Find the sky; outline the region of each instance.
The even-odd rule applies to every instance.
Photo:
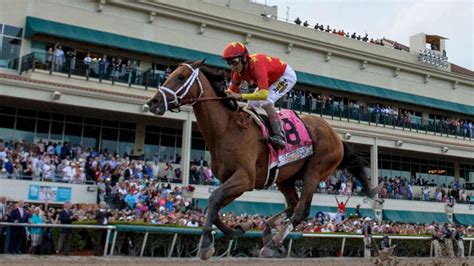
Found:
[[[293,21],[298,17],[303,21],[307,20],[313,26],[317,23],[330,26],[330,28],[342,29],[346,32],[356,32],[361,34],[368,33],[370,38],[387,38],[409,46],[409,37],[418,33],[423,32],[427,34],[440,35],[449,39],[446,43],[446,51],[450,62],[474,71],[474,0],[364,0],[256,0],[255,2],[272,6],[278,6],[278,18],[285,20],[287,16],[287,7],[289,7],[289,21]]]

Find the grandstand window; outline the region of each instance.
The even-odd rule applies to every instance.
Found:
[[[64,127],[64,122],[52,121],[51,126],[51,130],[50,139],[52,139],[56,141],[62,141],[63,137]]]
[[[11,140],[13,138],[13,134],[14,130],[15,119],[13,116],[1,115],[0,116],[0,139],[2,139],[5,141]]]
[[[100,149],[104,150],[106,149],[110,152],[116,152],[118,147],[118,132],[116,128],[109,128],[106,127],[102,128],[101,142]]]
[[[38,119],[36,127],[36,132],[35,137],[38,138],[49,139],[50,122],[51,121],[47,120]]]
[[[54,113],[52,113],[52,120],[56,121],[60,121],[63,122],[64,120],[64,114]]]
[[[128,153],[126,154],[131,154],[133,150],[135,139],[135,131],[128,130],[124,129],[120,129],[119,140],[119,153],[121,154]],[[122,122],[121,125],[123,124]]]
[[[17,115],[20,116],[34,118],[36,118],[37,114],[38,113],[34,110],[20,109],[17,110]]]
[[[87,147],[96,148],[98,148],[100,134],[100,130],[101,128],[97,126],[90,126],[86,125],[85,127],[84,125],[84,131],[82,144]]]
[[[467,182],[474,182],[474,164],[461,164],[459,165],[460,171],[460,178],[462,178]]]
[[[83,122],[83,117],[70,115],[66,115],[66,121],[69,122],[77,123],[82,124]]]
[[[45,112],[39,111],[38,114],[38,118],[47,119],[48,121],[51,117],[51,113],[47,112]]]
[[[4,114],[15,115],[16,111],[15,108],[5,107],[0,107],[0,114]]]
[[[64,140],[73,144],[77,143],[81,143],[82,129],[82,125],[80,124],[66,123],[65,126],[65,131]]]
[[[90,125],[101,125],[101,120],[99,119],[92,118],[86,117],[84,123]]]
[[[22,139],[26,141],[31,142],[34,140],[35,124],[35,120],[29,118],[17,117],[16,125],[16,129],[14,133],[14,138],[17,139]]]
[[[14,69],[18,69],[20,52],[21,48],[22,36],[23,31],[22,28],[1,24],[0,25],[0,67],[2,67]]]
[[[105,127],[119,128],[117,127],[119,127],[119,123],[118,121],[104,120],[103,119],[103,124],[101,124]]]

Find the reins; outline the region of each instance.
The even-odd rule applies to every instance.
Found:
[[[181,100],[181,104],[188,104],[205,101],[218,100],[229,100],[234,98],[232,97],[201,97],[199,98],[191,98],[183,99]]]

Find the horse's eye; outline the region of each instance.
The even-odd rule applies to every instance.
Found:
[[[184,75],[180,74],[176,77],[176,81],[180,82],[185,80],[185,79]]]

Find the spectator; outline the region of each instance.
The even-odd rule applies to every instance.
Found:
[[[366,258],[366,259],[371,257],[371,245],[372,235],[371,218],[367,217],[364,220],[363,230],[364,238],[364,258]]]
[[[350,198],[350,196],[348,196],[347,200],[343,203],[338,201],[337,196],[335,196],[337,205],[338,205],[338,213],[340,214],[342,222],[343,221],[345,220],[346,206]]]
[[[43,228],[33,227],[29,229],[30,233],[31,245],[30,244],[29,254],[35,255],[37,246],[41,245],[42,241],[43,232]],[[45,224],[41,210],[39,207],[34,207],[34,212],[31,218],[30,219],[30,223],[33,224]]]
[[[462,258],[465,256],[464,253],[464,244],[463,240],[464,236],[464,226],[460,225],[455,231],[453,235],[454,240],[457,242],[457,247],[458,247],[457,251],[457,256]]]
[[[62,47],[59,43],[55,43],[57,44],[54,47],[54,59],[53,70],[56,71],[61,71],[63,66],[64,60],[65,55],[63,49],[62,51]]]
[[[96,214],[95,216],[96,224],[99,225],[108,225],[109,221],[109,219],[112,215],[111,214],[107,209],[107,207],[106,203],[102,201],[99,205],[99,209]],[[95,243],[95,255],[98,256],[102,256],[104,252],[103,252],[105,244],[106,232],[106,230],[99,230],[95,236],[96,236]]]
[[[47,70],[53,70],[54,54],[53,47],[49,47],[47,52],[46,54],[46,58]]]
[[[441,250],[439,240],[440,240],[442,236],[442,232],[439,230],[439,226],[435,225],[433,229],[432,230],[432,242],[431,244],[433,248],[435,258],[439,258],[441,254]]]
[[[299,17],[297,17],[294,22],[295,24],[300,25],[301,25],[302,22]]]
[[[308,21],[306,19],[305,22],[303,24],[304,27],[308,27],[309,25]]]
[[[89,52],[88,52],[86,56],[83,61],[84,63],[85,69],[85,73],[86,77],[89,77],[90,73],[90,69],[92,61],[92,59]]]
[[[443,232],[442,230],[444,243],[445,244],[447,252],[449,257],[454,257],[453,242],[452,244],[453,235],[451,229],[451,224],[445,223],[443,227]]]
[[[70,228],[61,228],[60,230],[60,234],[58,246],[57,254],[60,254],[69,255],[70,250],[70,246],[72,239],[72,229]],[[72,224],[73,221],[77,220],[77,219],[74,215],[73,211],[71,209],[72,205],[71,202],[67,201],[64,203],[64,207],[63,209],[59,214],[59,220],[61,224]]]
[[[22,254],[22,250],[24,250],[25,244],[26,234],[25,227],[19,226],[15,226],[10,228],[10,248],[9,250],[11,254]],[[11,213],[9,222],[18,223],[28,223],[29,218],[28,214],[24,208],[24,201],[20,200],[16,205],[16,207]]]

